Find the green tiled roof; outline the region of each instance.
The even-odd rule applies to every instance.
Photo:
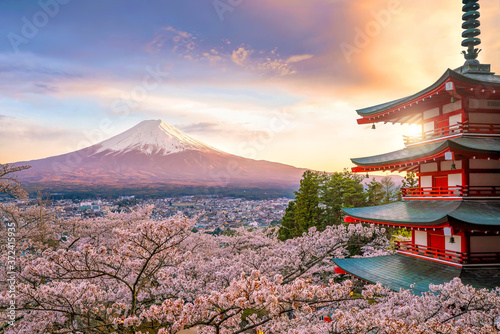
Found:
[[[358,158],[352,158],[351,161],[355,164],[359,166],[376,166],[387,165],[393,163],[402,163],[416,159],[421,158],[435,154],[441,151],[447,147],[447,141],[444,142],[427,144],[406,148],[388,153],[373,156]]]
[[[357,110],[357,113],[361,116],[369,116],[397,106],[402,103],[410,101],[435,89],[442,84],[449,78],[454,78],[463,81],[478,85],[485,85],[495,87],[500,85],[500,76],[495,75],[475,74],[460,74],[450,69],[448,69],[434,84],[415,94],[409,96],[385,103],[370,107]]]
[[[457,209],[460,204],[458,201],[442,201],[438,200],[422,201],[416,200],[414,201],[401,201],[383,205],[367,207],[351,208],[343,208],[342,210],[348,215],[355,218],[386,223],[416,224],[421,225],[435,225],[445,223],[447,215]]]
[[[478,288],[485,288],[492,289],[500,284],[500,267],[478,268],[462,268],[418,258],[397,254],[384,256],[367,258],[359,258],[337,259],[333,260],[341,269],[368,282],[375,283],[379,282],[383,285],[395,291],[399,291],[400,288],[406,289],[410,289],[410,285],[415,284],[413,288],[413,293],[419,295],[423,292],[429,291],[429,284],[440,284],[451,281],[454,277],[459,277],[464,284],[468,284]]]
[[[471,151],[479,153],[492,154],[500,154],[500,139],[496,138],[476,138],[460,137],[458,138],[450,139],[440,142],[427,144],[406,148],[396,151],[379,155],[367,157],[350,159],[353,163],[359,166],[379,166],[392,164],[403,163],[416,159],[423,158],[436,154],[448,148],[452,148],[467,151]]]
[[[452,222],[475,225],[479,225],[487,227],[495,226],[500,226],[500,201],[453,201],[431,200],[412,200],[408,201],[401,201],[379,206],[352,208],[343,208],[342,210],[349,216],[362,220],[374,221],[384,223],[389,223],[404,225],[430,226],[442,224],[448,222]]]
[[[496,226],[500,226],[500,202],[493,203],[490,201],[465,201],[461,203],[459,208],[449,214],[449,217],[459,222],[470,223],[477,222],[483,225]]]

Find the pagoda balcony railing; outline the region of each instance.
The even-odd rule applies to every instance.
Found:
[[[481,263],[500,263],[500,252],[476,252],[472,253],[465,253],[464,255],[464,259],[465,263],[470,263],[474,264]]]
[[[456,186],[452,187],[427,187],[405,188],[401,188],[402,196],[406,198],[417,197],[431,197],[429,198],[438,197],[500,197],[500,186]]]
[[[500,124],[479,123],[475,123],[463,122],[464,123],[459,123],[446,127],[438,128],[423,132],[423,133],[417,136],[404,136],[404,142],[406,146],[443,137],[459,134],[467,133],[471,134],[488,135],[500,135]]]
[[[500,263],[500,252],[473,252],[465,253],[425,246],[414,244],[410,242],[396,241],[395,246],[396,250],[402,252],[409,253],[426,257],[430,259],[436,259],[463,264],[485,264]]]
[[[447,250],[431,247],[420,245],[414,244],[410,242],[396,241],[396,250],[400,251],[437,259],[447,261],[458,263],[465,263],[466,259],[467,259],[466,254],[459,252]]]

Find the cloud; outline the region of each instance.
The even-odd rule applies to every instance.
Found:
[[[12,117],[0,117],[2,123],[2,131],[0,131],[0,163],[10,163],[20,161],[32,160],[62,154],[72,150],[76,145],[78,141],[82,139],[78,132],[70,129],[60,128],[51,124],[46,125],[41,122],[37,122],[15,119]],[[70,145],[65,148],[64,145]]]
[[[219,62],[223,60],[223,56],[221,56],[217,50],[213,49],[212,48],[209,52],[205,52],[203,53],[203,57],[204,57],[210,61],[211,63],[215,63]]]
[[[278,52],[277,45],[270,49],[262,49],[254,48],[250,45],[244,44],[234,47],[232,42],[228,38],[224,38],[217,40],[201,38],[194,33],[177,29],[171,26],[167,26],[160,29],[153,40],[147,44],[146,50],[152,54],[167,54],[172,56],[177,55],[179,59],[186,61],[186,63],[178,64],[182,67],[188,68],[197,64],[203,66],[208,62],[215,68],[225,72],[229,70],[257,74],[264,77],[283,76],[296,73],[296,69],[290,64],[297,62],[313,57],[307,54],[288,57],[290,61],[285,60]],[[196,74],[201,75],[208,70],[204,68]]]
[[[274,74],[278,76],[284,76],[294,74],[296,73],[296,70],[289,64],[285,61],[281,59],[277,58],[273,59],[273,58],[268,57],[257,61],[255,65],[250,67],[250,68],[258,70],[260,72],[270,74]]]
[[[249,141],[257,137],[266,136],[269,134],[265,131],[261,130],[256,130],[248,128],[248,125],[236,123],[231,123],[201,122],[192,123],[181,125],[177,125],[176,127],[188,134],[194,137],[200,136],[210,144],[217,143],[219,147],[229,147],[232,145],[223,145],[222,142],[227,142],[227,138],[232,138],[236,140],[236,142],[242,142]],[[234,151],[234,146],[231,150]]]
[[[72,65],[53,58],[39,56],[27,53],[12,54],[6,53],[0,53],[0,95],[7,96],[14,96],[17,98],[31,94],[50,94],[60,92],[67,83],[76,81],[86,78],[81,70]]]
[[[284,76],[296,73],[296,70],[286,61],[281,58],[276,49],[267,52],[262,50],[258,51],[248,48],[241,46],[232,52],[231,57],[232,62],[243,68],[263,74],[274,76]]]
[[[211,133],[220,132],[221,130],[221,125],[217,123],[205,122],[199,122],[197,123],[193,123],[185,125],[182,125],[176,126],[180,129],[185,132],[189,134],[192,133]]]
[[[253,51],[254,50],[250,50],[243,48],[245,47],[239,47],[238,49],[233,51],[231,56],[231,60],[236,64],[240,66],[245,66],[248,58],[249,56]]]
[[[314,55],[308,54],[305,54],[301,55],[294,55],[290,57],[286,60],[286,63],[295,63],[310,59],[314,57]]]
[[[459,66],[464,61],[460,54],[460,4],[453,0],[442,0],[437,8],[432,1],[253,0],[236,7],[220,22],[211,1],[152,1],[146,6],[139,2],[126,0],[120,7],[112,1],[103,3],[98,12],[86,2],[76,2],[64,9],[64,15],[58,16],[58,24],[48,24],[20,50],[30,50],[18,54],[0,53],[0,108],[1,135],[9,132],[10,137],[0,139],[2,158],[8,151],[13,156],[40,157],[40,153],[50,149],[60,152],[71,138],[36,129],[35,124],[74,127],[84,128],[104,117],[129,124],[153,116],[177,124],[186,124],[182,128],[221,149],[230,148],[237,154],[238,141],[245,141],[267,127],[273,111],[291,106],[296,119],[263,150],[262,157],[317,168],[316,160],[331,171],[349,164],[349,156],[371,155],[378,141],[373,137],[386,130],[370,131],[357,126],[355,109],[384,102],[414,93],[434,82],[448,67]],[[495,5],[484,4],[481,13],[483,52],[480,56],[481,63],[491,63],[494,71],[500,57],[500,48],[495,33],[500,26]],[[131,94],[140,93],[148,67],[156,68],[157,64],[171,73],[155,88],[134,100]],[[20,2],[12,2],[15,13],[4,18],[3,35],[20,29],[19,17],[30,14]],[[33,122],[33,132],[8,125],[12,116],[26,118]],[[122,99],[134,105],[126,116],[113,108],[113,102]],[[357,49],[348,62],[341,48],[343,42]],[[401,12],[388,15],[389,3],[401,3]],[[395,137],[384,150],[398,149],[403,143]],[[316,99],[347,102],[348,106],[317,103]],[[414,22],[433,31],[432,38],[415,28]],[[80,117],[77,121],[71,111],[80,106]],[[40,141],[21,139],[31,133]],[[100,18],[89,26],[88,17]],[[299,101],[315,101],[305,106]]]
[[[19,121],[14,122],[9,122],[9,126],[2,130],[0,134],[0,139],[15,138],[30,138],[35,141],[46,140],[53,140],[58,139],[72,135],[72,131],[57,128],[53,127],[45,127],[38,124],[32,124]],[[1,116],[0,114],[0,119],[7,118],[7,116]]]
[[[153,40],[146,45],[146,50],[151,53],[156,53],[167,50],[184,55],[193,51],[197,47],[196,42],[197,38],[192,34],[188,32],[184,31],[178,30],[171,26],[166,26],[168,27],[164,27],[158,32]]]
[[[188,134],[205,134],[225,136],[230,134],[231,136],[246,137],[253,134],[263,132],[256,130],[248,129],[245,125],[236,123],[226,124],[227,123],[205,122],[197,122],[175,126]]]
[[[60,90],[59,88],[53,85],[46,84],[40,83],[36,83],[35,82],[34,87],[38,88],[38,92],[41,93],[52,93],[59,92]]]

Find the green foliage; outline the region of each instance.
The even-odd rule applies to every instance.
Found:
[[[400,191],[390,176],[385,176],[379,183],[374,177],[366,188],[363,184],[364,176],[352,173],[346,169],[342,172],[326,173],[307,171],[303,174],[299,190],[295,192],[295,199],[290,202],[287,208],[278,231],[278,239],[285,240],[300,236],[310,228],[314,226],[321,231],[328,226],[342,224],[343,220],[342,208],[373,206],[390,203],[400,199]],[[408,185],[415,185],[415,173],[409,173],[405,179]],[[351,249],[351,254],[356,254],[359,249]],[[359,244],[364,244],[360,240]]]
[[[368,185],[367,196],[367,202],[368,206],[372,206],[379,205],[382,203],[384,196],[382,183],[378,182],[374,177]]]
[[[221,235],[223,232],[223,231],[220,227],[216,227],[218,228],[215,228],[213,232],[206,232],[209,234],[213,234],[211,235],[217,236]]]
[[[270,224],[269,223],[270,227],[271,227],[280,225],[282,221],[282,219],[277,220],[275,219],[273,220],[272,220]]]
[[[230,229],[229,227],[228,229],[224,230],[222,234],[222,235],[229,236],[235,236],[236,234],[236,232],[235,231]],[[251,230],[253,229],[249,229],[249,231]]]
[[[296,192],[295,218],[296,223],[301,230],[306,231],[311,227],[316,225],[316,223],[320,218],[322,210],[319,206],[320,202],[319,193],[321,185],[320,185],[322,176],[316,172],[306,171],[303,175],[300,185],[300,189]]]
[[[323,178],[324,182],[321,186],[321,202],[324,209],[323,212],[321,226],[324,227],[331,225],[341,224],[343,221],[343,217],[341,209],[344,207],[357,207],[366,205],[366,196],[362,182],[364,177],[352,173],[345,169],[342,173],[336,172],[328,175],[323,173]]]
[[[296,202],[294,200],[289,202],[289,204],[285,211],[285,215],[283,217],[281,226],[278,231],[278,239],[283,240],[283,241],[297,236],[298,232],[298,227],[295,223],[295,208]]]
[[[409,230],[402,228],[397,228],[393,230],[393,235],[398,236],[407,237],[411,237],[412,235],[412,234],[411,230]]]
[[[374,206],[383,204],[387,204],[395,201],[400,200],[400,189],[396,186],[394,182],[390,176],[384,176],[379,183],[374,177],[368,185],[367,194],[367,206]]]
[[[405,188],[415,188],[419,187],[419,180],[415,172],[408,172],[404,178],[403,177],[401,189],[399,193],[399,196],[400,200],[403,196],[403,192],[402,189]]]
[[[414,188],[419,186],[419,181],[417,177],[415,172],[408,172],[402,181],[402,188]]]
[[[381,179],[382,190],[383,194],[382,204],[386,204],[397,200],[397,196],[399,192],[399,189],[395,184],[391,177],[387,175]]]
[[[342,173],[336,172],[331,174],[308,171],[305,172],[301,181],[299,190],[295,192],[296,198],[288,204],[281,226],[278,232],[278,239],[284,240],[300,236],[311,227],[315,226],[321,231],[330,225],[341,224],[343,220],[341,208],[346,207],[354,207],[366,205],[366,195],[364,192],[362,181],[363,177],[344,170]]]
[[[321,176],[318,172],[306,171],[304,173],[301,181],[299,190],[295,192],[295,199],[289,203],[283,218],[282,226],[278,232],[278,237],[280,240],[284,240],[296,237],[301,235],[311,227],[316,225],[318,221],[320,221],[322,210],[319,205],[320,203],[319,192],[320,188]]]

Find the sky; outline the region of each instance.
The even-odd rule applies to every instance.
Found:
[[[45,0],[35,1],[2,0],[0,4],[2,19],[0,26],[0,163],[32,160],[62,154],[86,147],[116,135],[144,120],[161,119],[197,139],[226,152],[255,159],[272,161],[323,171],[340,171],[353,166],[349,158],[374,155],[403,148],[402,136],[414,130],[405,125],[378,124],[375,131],[368,125],[356,125],[356,110],[410,95],[432,84],[448,69],[463,65],[461,41],[461,0],[201,0]],[[492,71],[500,72],[500,0],[481,0],[481,61],[492,65]]]

